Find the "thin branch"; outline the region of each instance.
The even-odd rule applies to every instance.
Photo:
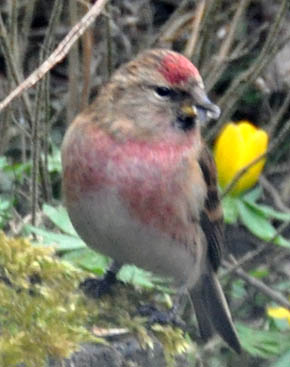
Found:
[[[277,146],[278,147],[281,146],[281,145],[284,140],[288,135],[290,131],[290,119],[288,119],[284,124],[283,128],[280,131],[277,137],[273,140],[271,145],[273,146],[273,150],[275,150]]]
[[[240,268],[236,268],[233,272],[248,283],[249,284],[257,289],[271,299],[282,306],[287,308],[290,309],[290,303],[283,295],[276,291],[272,289],[259,280],[250,276]],[[231,267],[233,263],[235,265],[236,261],[234,257],[230,255],[231,263],[225,261],[222,263],[224,263],[226,267]]]
[[[110,79],[110,77],[113,71],[113,67],[112,50],[112,38],[111,19],[110,9],[107,5],[107,10],[105,19],[106,35],[107,57],[107,79]]]
[[[208,135],[209,139],[213,138],[223,123],[225,118],[229,115],[240,97],[242,96],[246,89],[258,76],[273,57],[278,52],[280,44],[277,41],[277,36],[283,21],[287,14],[286,10],[288,5],[288,0],[282,0],[279,10],[271,27],[268,36],[262,49],[258,57],[249,69],[243,72],[233,80],[227,91],[218,103],[223,111],[221,117],[218,122],[210,132]]]
[[[36,213],[38,209],[39,195],[38,178],[40,173],[44,196],[47,200],[47,194],[49,190],[47,186],[46,178],[47,174],[45,172],[46,168],[43,163],[40,157],[42,137],[40,131],[40,115],[44,108],[45,100],[43,97],[47,91],[45,90],[48,74],[46,76],[37,86],[36,93],[36,99],[34,115],[32,123],[32,138],[31,142],[32,162],[31,197],[32,224],[35,225],[36,217]],[[40,62],[43,62],[47,56],[52,44],[54,31],[60,17],[63,8],[61,0],[55,0],[54,3],[42,48],[40,51]]]
[[[263,252],[271,246],[271,249],[275,249],[279,248],[277,246],[273,244],[273,241],[286,230],[289,225],[289,222],[283,222],[277,229],[275,235],[267,242],[262,242],[264,243],[259,242],[258,245],[259,247],[253,251],[251,251],[247,253],[237,261],[236,258],[234,263],[231,267],[227,267],[227,270],[223,272],[220,276],[220,280],[221,279],[227,276],[238,268],[239,268],[244,265],[245,265]],[[256,238],[251,239],[256,241]],[[232,257],[233,259],[233,255],[231,255]]]
[[[83,82],[81,96],[81,110],[82,110],[88,105],[91,80],[91,66],[93,51],[93,34],[91,29],[87,29],[85,33],[83,35],[81,40],[83,52],[82,53],[82,76]],[[83,13],[84,11],[85,7],[84,9],[83,7]]]
[[[287,207],[284,203],[278,191],[264,175],[261,175],[260,180],[261,184],[264,188],[271,196],[276,207],[283,212],[288,213],[290,213],[290,208]]]
[[[290,171],[290,167],[289,162],[284,162],[286,163],[283,163],[278,166],[269,167],[267,170],[267,176],[272,175],[279,175],[288,174]]]
[[[273,134],[279,123],[288,109],[290,105],[290,89],[287,94],[285,99],[284,99],[283,103],[277,112],[277,113],[274,114],[269,123],[270,128],[269,129],[269,135],[273,135]]]
[[[213,51],[213,47],[215,46],[213,39],[213,35],[216,31],[215,27],[217,23],[217,14],[220,14],[221,4],[223,0],[207,0],[206,3],[205,13],[202,20],[200,35],[197,44],[195,48],[194,60],[196,64],[200,68],[201,74],[205,76],[208,75],[209,71],[206,71],[207,68],[211,63]],[[210,66],[211,71],[212,66]]]
[[[13,54],[12,50],[10,47],[10,40],[8,36],[7,31],[2,18],[1,11],[0,14],[0,40],[3,50],[3,52],[7,66],[15,84],[21,84],[22,77],[19,71],[18,67],[16,63],[16,59]],[[27,114],[30,125],[32,124],[33,117],[32,110],[29,99],[26,93],[21,93],[24,106],[25,110]],[[0,104],[0,113],[1,111],[1,103]],[[9,104],[7,104],[3,107],[5,107]],[[4,101],[9,97],[8,96]]]
[[[189,0],[183,0],[178,6],[177,8],[171,16],[161,28],[159,33],[154,37],[153,37],[151,42],[151,46],[155,46],[161,42],[164,41],[165,38],[168,38],[164,35],[167,33],[168,29],[170,29],[172,24],[182,15],[186,7],[189,2]]]
[[[36,0],[31,0],[26,3],[22,25],[22,27],[20,31],[21,37],[20,54],[20,58],[21,58],[20,62],[22,65],[25,56],[26,54],[27,46],[29,37],[28,37],[33,18],[34,11],[36,3]]]
[[[237,260],[235,258],[235,262],[233,265],[229,266],[227,266],[225,271],[223,271],[219,277],[219,279],[221,279],[225,278],[230,274],[232,273],[237,269],[245,265],[259,255],[266,249],[269,244],[267,243],[266,243],[256,249],[245,254],[244,256]]]
[[[203,17],[206,4],[206,0],[200,0],[199,4],[198,2],[197,8],[195,12],[195,16],[193,18],[192,25],[192,29],[191,36],[188,42],[187,43],[184,53],[189,59],[191,59],[194,52],[197,41],[200,31],[201,21]]]
[[[162,45],[173,42],[179,35],[187,24],[192,20],[194,16],[194,13],[195,12],[191,11],[184,14],[182,14],[177,18],[170,22],[170,26],[165,30],[158,42]]]
[[[10,0],[9,6],[10,8],[10,24],[9,28],[10,38],[10,46],[15,59],[16,59],[16,65],[20,64],[19,63],[19,57],[18,36],[18,24],[17,20],[18,16],[18,7],[17,0]]]
[[[50,176],[48,170],[48,165],[49,143],[50,123],[49,119],[50,109],[50,73],[45,77],[44,96],[44,111],[43,115],[44,115],[43,121],[44,121],[43,144],[43,151],[44,155],[43,164],[43,170],[39,170],[42,174],[43,189],[44,199],[46,202],[50,202],[52,198],[52,188]]]
[[[226,60],[228,59],[229,53],[234,40],[234,36],[237,28],[240,23],[241,18],[250,0],[243,0],[239,2],[239,3],[235,13],[228,32],[227,36],[221,45],[219,52],[216,58],[216,61],[212,70],[206,82],[207,88],[209,91],[211,89],[227,66]]]
[[[80,59],[79,44],[79,40],[77,40],[71,49],[68,55],[68,81],[69,79],[68,88],[68,104],[66,112],[66,121],[69,125],[79,110],[80,94],[80,87],[79,89],[80,81]],[[77,1],[78,0],[71,0],[69,3],[69,9],[68,13],[70,26],[73,26],[78,23],[78,18],[79,16],[78,11],[79,7]]]
[[[85,31],[94,21],[100,14],[109,0],[99,0],[94,3],[90,9],[84,16],[71,30],[50,56],[26,79],[5,98],[0,104],[0,112],[13,100],[20,95],[26,90],[34,85],[50,70],[65,57],[73,45],[81,36]]]

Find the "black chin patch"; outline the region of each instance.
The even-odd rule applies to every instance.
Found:
[[[186,131],[190,130],[194,128],[196,124],[196,118],[194,115],[193,117],[189,116],[179,115],[177,118],[176,122],[176,126],[180,129],[184,131]]]

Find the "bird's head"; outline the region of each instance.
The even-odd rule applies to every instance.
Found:
[[[112,96],[110,104],[112,112],[111,116],[118,116],[118,125],[122,120],[130,131],[130,122],[134,123],[134,129],[140,134],[159,136],[169,131],[174,131],[178,134],[183,134],[198,129],[199,125],[210,119],[218,119],[221,110],[209,100],[204,89],[202,79],[196,67],[185,57],[178,53],[169,50],[155,49],[146,51],[140,54],[132,61],[119,68],[112,77],[108,87]]]

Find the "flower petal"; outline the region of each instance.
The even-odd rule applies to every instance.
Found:
[[[242,135],[247,138],[244,142],[244,148],[241,155],[239,170],[243,168],[249,164],[259,156],[265,152],[267,148],[268,142],[268,136],[266,132],[262,130],[255,130],[251,132],[249,128],[246,132],[243,126],[242,129]],[[248,170],[241,178],[233,190],[234,193],[239,193],[248,189],[254,185],[257,181],[260,175],[265,163],[266,159],[262,159]]]
[[[267,310],[267,314],[271,317],[281,319],[287,319],[290,326],[290,312],[288,309],[281,307],[269,307]]]
[[[215,145],[214,152],[214,156],[217,168],[218,174],[218,179],[220,184],[223,188],[227,186],[232,180],[237,170],[237,165],[242,146],[241,136],[236,125],[232,123],[228,123],[222,131],[217,140]]]
[[[260,129],[258,129],[248,121],[242,121],[237,124],[230,123],[226,125],[217,139],[214,149],[214,155],[217,167],[219,183],[223,189],[229,184],[236,175],[241,170],[266,151],[268,144],[268,136],[266,132]],[[231,191],[231,194],[237,195],[253,186],[257,181],[265,163],[265,159],[262,159],[248,170],[239,180],[234,186]]]
[[[257,129],[254,125],[249,122],[245,120],[244,121],[240,121],[237,125],[238,128],[241,133],[244,140],[246,143],[250,138],[250,137],[254,135],[257,130]]]

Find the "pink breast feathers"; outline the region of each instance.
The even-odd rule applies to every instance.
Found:
[[[112,189],[113,192],[120,196],[120,200],[124,202],[132,216],[145,224],[149,224],[178,238],[188,225],[187,211],[185,207],[186,203],[185,197],[186,177],[177,167],[181,167],[181,162],[186,146],[182,145],[177,146],[164,143],[155,145],[133,141],[124,143],[116,143],[112,138],[100,131],[96,131],[92,134],[86,135],[90,137],[88,142],[77,141],[69,148],[71,157],[77,157],[71,160],[73,164],[65,169],[64,180],[70,199],[80,200],[83,192],[94,190]]]

